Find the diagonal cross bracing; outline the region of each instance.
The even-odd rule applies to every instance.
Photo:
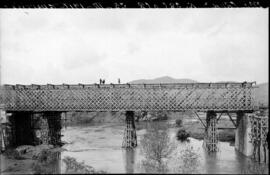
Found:
[[[137,111],[141,110],[150,111],[158,111],[162,110],[169,111],[183,111],[187,110],[202,111],[206,111],[210,110],[217,111],[251,111],[255,109],[255,104],[253,96],[254,87],[252,83],[196,83],[192,84],[113,84],[67,85],[5,85],[1,87],[0,94],[0,104],[4,104],[5,111],[129,111]]]

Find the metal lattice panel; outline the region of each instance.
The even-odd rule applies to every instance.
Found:
[[[4,104],[4,109],[8,111],[114,111],[127,110],[134,111],[138,110],[153,111],[167,110],[172,111],[193,110],[202,111],[211,110],[220,111],[224,110],[228,111],[241,110],[253,110],[255,106],[254,105],[253,88],[252,83],[245,83],[247,84],[237,83],[232,84],[224,83],[215,83],[211,84],[207,83],[197,83],[193,84],[143,84],[131,85],[127,84],[109,85],[34,85],[28,85],[30,86],[18,85],[14,86],[10,85],[6,85],[1,88],[0,104]]]
[[[251,143],[252,143],[254,148],[253,151],[253,157],[256,161],[263,162],[267,162],[268,156],[268,149],[267,137],[268,129],[268,124],[269,120],[268,115],[266,116],[258,116],[255,114],[250,114],[247,116],[249,116],[251,124],[251,135],[250,133]]]
[[[207,151],[210,152],[214,152],[218,151],[217,144],[218,144],[218,140],[217,125],[217,121],[216,114],[214,113],[207,116],[206,120],[207,124],[204,139],[204,145]]]

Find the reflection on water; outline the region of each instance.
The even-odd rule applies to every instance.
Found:
[[[132,173],[134,173],[135,161],[135,156],[136,152],[135,154],[136,149],[125,149],[127,150],[123,150],[123,154],[125,157],[124,161],[125,163],[125,172],[129,174]]]
[[[53,169],[53,173],[66,173],[67,166],[65,161],[66,157],[71,157],[79,164],[90,166],[96,170],[96,171],[103,170],[109,173],[139,173],[144,172],[141,165],[146,158],[142,151],[141,141],[144,135],[148,132],[147,129],[142,129],[137,131],[138,147],[134,149],[122,149],[121,146],[123,137],[124,125],[101,124],[103,125],[81,126],[63,128],[62,132],[63,136],[62,139],[67,143],[63,146],[66,150],[56,157],[58,157],[58,159],[51,162],[46,159],[37,163],[35,171],[45,172]],[[248,166],[249,159],[236,151],[228,142],[219,142],[219,150],[217,153],[209,154],[202,148],[203,141],[191,138],[189,142],[181,142],[177,141],[175,136],[178,128],[171,128],[166,131],[173,142],[174,140],[177,147],[170,158],[166,159],[166,164],[169,170],[174,170],[179,163],[175,163],[184,155],[180,152],[192,146],[191,152],[185,154],[188,155],[192,155],[192,149],[198,156],[199,165],[197,166],[198,172],[202,173],[217,174],[215,173],[233,174],[240,173]],[[6,159],[6,161],[1,154],[1,174],[15,174],[11,170],[7,170],[7,164],[14,164],[15,173],[29,173],[30,165],[29,166],[19,163],[27,160],[14,161]]]

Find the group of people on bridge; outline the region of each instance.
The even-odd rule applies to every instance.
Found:
[[[99,84],[105,84],[105,79],[101,79],[100,77]],[[120,78],[118,78],[118,84],[122,83],[120,82]]]

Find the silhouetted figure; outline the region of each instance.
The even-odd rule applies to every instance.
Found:
[[[105,84],[105,79],[103,79],[103,84]]]
[[[100,84],[102,84],[102,79],[100,79]]]
[[[118,78],[118,84],[120,84],[120,78]]]

